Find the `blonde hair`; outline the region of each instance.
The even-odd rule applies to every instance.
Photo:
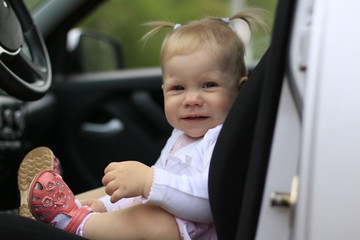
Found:
[[[145,42],[152,36],[160,30],[166,28],[170,28],[175,29],[168,33],[163,42],[161,50],[161,65],[163,69],[165,61],[176,55],[183,54],[188,54],[194,52],[202,47],[210,47],[221,66],[225,68],[229,67],[233,68],[238,79],[244,76],[247,76],[247,69],[244,61],[245,49],[244,43],[241,37],[234,31],[229,23],[230,20],[241,19],[247,23],[251,31],[252,31],[257,24],[263,27],[266,25],[260,18],[260,14],[265,12],[262,10],[253,8],[244,10],[227,19],[214,17],[206,18],[200,20],[192,21],[184,25],[179,25],[174,23],[161,21],[145,23],[146,25],[155,27],[142,38]]]

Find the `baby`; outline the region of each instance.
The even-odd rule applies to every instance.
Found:
[[[50,150],[46,148],[33,149],[24,159],[19,170],[19,185],[21,196],[21,215],[29,217],[34,217],[38,220],[90,239],[216,239],[208,197],[208,174],[212,153],[219,133],[226,117],[237,95],[247,79],[247,71],[244,61],[245,46],[242,40],[230,25],[232,19],[241,19],[248,23],[250,27],[255,23],[261,23],[256,10],[251,9],[242,11],[230,18],[208,18],[182,25],[165,22],[153,22],[148,24],[156,27],[143,38],[147,39],[155,33],[164,28],[173,29],[165,38],[161,51],[161,64],[163,76],[163,92],[166,118],[174,129],[154,166],[150,167],[135,161],[128,161],[112,163],[106,168],[102,182],[105,187],[92,191],[104,195],[100,200],[88,198],[88,194],[80,200],[75,197],[56,170],[56,159]],[[34,169],[33,164],[35,157],[42,167]]]

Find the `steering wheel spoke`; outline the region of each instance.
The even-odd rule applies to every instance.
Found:
[[[41,79],[45,79],[47,76],[47,71],[46,67],[39,65],[34,63],[30,57],[23,51],[20,51],[12,60],[10,65],[14,72],[19,72],[19,76],[26,82],[31,83],[29,84],[35,83],[39,84],[39,81],[41,81]]]

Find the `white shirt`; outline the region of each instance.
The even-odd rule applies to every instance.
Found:
[[[167,211],[176,216],[191,221],[203,223],[212,223],[212,218],[208,193],[208,177],[210,162],[214,147],[222,125],[218,126],[210,130],[201,138],[186,145],[175,152],[171,153],[175,143],[180,136],[185,134],[181,131],[174,129],[171,135],[161,153],[160,157],[154,165],[154,175],[153,184],[148,198],[143,200],[144,203],[152,203],[160,206]]]

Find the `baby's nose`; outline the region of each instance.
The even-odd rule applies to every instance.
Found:
[[[201,95],[198,91],[189,91],[191,92],[187,92],[184,101],[184,105],[187,106],[193,106],[197,105],[201,106],[203,103],[203,99]]]

